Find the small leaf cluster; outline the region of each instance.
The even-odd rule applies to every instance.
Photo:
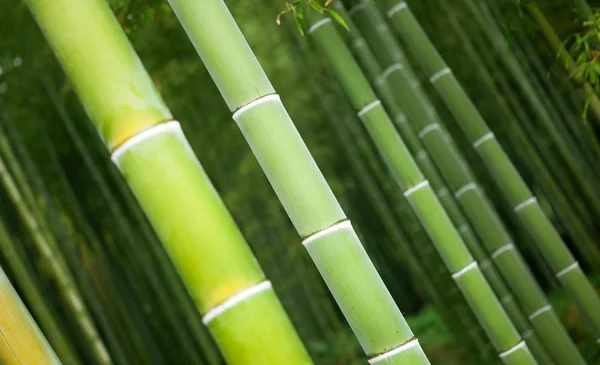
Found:
[[[591,86],[596,94],[600,94],[600,11],[596,10],[590,19],[584,22],[585,30],[575,34],[571,41],[569,49],[572,58],[575,62],[575,66],[569,76],[575,80],[586,82]],[[590,101],[588,97],[584,111],[584,115],[586,114],[588,105]]]
[[[348,29],[348,26],[341,16],[336,12],[328,7],[334,0],[327,0],[322,4],[320,0],[295,0],[285,3],[286,9],[280,12],[277,16],[276,21],[278,25],[281,25],[281,16],[288,14],[292,14],[296,26],[301,35],[304,35],[305,19],[303,9],[312,9],[322,15],[325,14],[329,15],[345,28]],[[303,5],[307,5],[304,8]]]

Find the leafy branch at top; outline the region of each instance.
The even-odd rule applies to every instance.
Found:
[[[276,21],[278,25],[281,25],[281,16],[288,14],[292,14],[295,23],[301,35],[304,35],[305,19],[303,11],[303,8],[311,9],[322,15],[325,14],[329,15],[345,28],[349,29],[346,23],[338,13],[328,7],[334,0],[326,0],[322,5],[320,0],[295,0],[285,3],[286,9],[280,12],[277,16]],[[306,4],[306,8],[302,6]]]
[[[592,17],[588,20],[584,22],[585,30],[574,35],[571,46],[569,48],[569,52],[575,62],[575,66],[571,71],[569,76],[575,80],[586,81],[596,94],[600,94],[600,11],[595,11]],[[586,115],[590,100],[588,97],[584,110],[584,116]]]

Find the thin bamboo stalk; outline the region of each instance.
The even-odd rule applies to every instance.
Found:
[[[64,328],[61,328],[55,317],[49,308],[48,308],[39,292],[40,287],[31,273],[31,269],[24,260],[21,253],[17,252],[18,248],[16,245],[21,244],[15,242],[10,235],[3,221],[0,221],[0,249],[6,261],[6,265],[14,274],[19,280],[23,288],[22,292],[25,298],[30,304],[32,309],[42,328],[44,328],[53,347],[59,355],[63,364],[70,365],[75,365],[81,362],[79,357],[65,335]]]
[[[571,73],[576,69],[576,63],[571,56],[541,10],[538,8],[536,0],[528,0],[519,3],[526,9],[530,16],[538,26],[544,37],[551,48],[557,56],[559,60],[568,72]],[[579,87],[588,99],[589,107],[594,114],[596,120],[600,122],[600,100],[596,93],[586,80],[578,77],[574,77],[574,81],[581,86]]]
[[[106,3],[102,0],[68,1],[27,0],[26,2],[74,86],[87,111],[112,155],[112,159],[122,172],[170,256],[227,362],[232,365],[254,362],[264,364],[308,364],[312,363],[275,294],[240,232],[192,151],[178,123],[173,121],[170,113]]]
[[[546,344],[546,349],[551,352],[556,361],[561,360],[563,364],[572,363],[573,359],[580,359],[580,355],[549,305],[543,293],[512,243],[512,239],[480,189],[463,157],[450,140],[448,135],[441,126],[439,117],[418,86],[408,64],[404,61],[401,50],[386,28],[385,22],[371,3],[357,2],[352,11],[352,18],[361,30],[381,66],[387,70],[393,70],[384,73],[397,98],[397,102],[402,106],[409,122],[419,131],[419,136],[473,227],[488,252],[525,312],[530,315],[541,309],[546,308],[542,316],[535,316],[536,320],[532,324],[541,340]],[[482,267],[487,267],[491,261],[485,261],[485,255],[478,254],[483,261]],[[570,345],[552,349],[558,342]],[[511,302],[512,296],[506,296],[504,301]],[[552,332],[544,330],[548,326],[552,326]],[[524,333],[530,333],[525,326]],[[545,359],[542,354],[539,359]]]
[[[224,98],[237,123],[291,219],[304,244],[357,337],[372,364],[393,364],[405,362],[420,364],[429,363],[421,348],[365,251],[359,239],[313,159],[280,100],[223,1],[219,0],[202,1],[172,0],[171,5]]]
[[[410,11],[405,2],[393,0],[388,15],[396,29],[418,59],[449,108],[455,115],[468,139],[478,153],[504,193],[507,201],[511,204],[515,213],[531,233],[545,258],[553,270],[556,276],[585,316],[594,336],[600,340],[600,313],[597,309],[600,305],[600,299],[592,286],[560,237],[541,209],[536,199],[528,188],[487,125]],[[439,135],[433,132],[432,136]]]
[[[340,82],[368,132],[399,186],[431,238],[452,275],[505,363],[536,363],[525,344],[521,339],[461,238],[430,186],[429,181],[425,179],[377,97],[330,19],[317,16],[313,11],[306,15],[310,33],[331,64]]]
[[[102,364],[112,364],[111,358],[93,320],[70,271],[61,254],[56,248],[56,244],[46,230],[45,225],[40,219],[35,209],[27,204],[22,194],[8,168],[7,163],[11,164],[12,168],[16,167],[13,160],[4,161],[11,156],[7,147],[8,145],[4,133],[0,131],[0,145],[2,149],[2,157],[0,157],[0,180],[12,201],[16,209],[37,247],[42,258],[48,262],[54,279],[61,291],[67,305],[73,314],[80,328],[92,346],[96,360]]]
[[[426,150],[422,145],[404,113],[400,109],[394,98],[393,88],[389,85],[387,80],[380,77],[383,71],[376,59],[369,49],[364,39],[341,3],[337,2],[334,6],[335,10],[344,18],[350,30],[346,35],[347,40],[358,60],[369,79],[372,80],[388,111],[397,122],[397,127],[420,168],[431,184],[444,208],[455,226],[459,228],[459,232],[469,250],[482,269],[482,271],[498,298],[502,298],[502,304],[513,323],[526,341],[539,363],[549,364],[549,357],[532,331],[525,316],[514,300],[509,290],[485,251],[447,187]]]

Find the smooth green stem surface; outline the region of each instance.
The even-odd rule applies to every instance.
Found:
[[[169,120],[171,115],[105,1],[101,0],[84,0],[74,3],[68,0],[30,0],[27,4],[41,27],[88,111],[98,131],[111,151],[113,161],[117,164],[171,258],[224,357],[230,365],[241,365],[251,363],[308,365],[312,362],[271,287],[240,232],[192,151],[177,122]]]
[[[560,237],[544,213],[512,163],[467,95],[404,2],[397,0],[388,13],[393,25],[419,61],[424,71],[429,75],[434,86],[461,126],[467,138],[479,154],[484,163],[504,194],[506,200],[513,208],[515,213],[534,238],[535,242],[558,279],[584,315],[595,337],[600,339],[600,301],[592,286]]]
[[[25,364],[48,365],[61,365],[60,361],[50,346],[47,341],[9,281],[1,267],[0,269],[0,362],[4,365],[20,365]]]
[[[170,3],[224,98],[241,130],[301,237],[303,242],[366,353],[374,364],[392,358],[398,363],[414,361],[419,364],[429,364],[413,334],[380,277],[285,109],[226,6],[222,0],[193,1],[189,0],[171,0]]]
[[[380,102],[330,19],[320,18],[313,13],[308,19],[309,32],[330,62],[334,71],[368,132],[399,186],[434,243],[449,270],[498,351],[505,354],[507,363],[536,363],[525,345],[520,345],[520,337],[478,267],[433,191],[419,169]]]

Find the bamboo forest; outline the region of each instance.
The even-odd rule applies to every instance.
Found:
[[[600,0],[0,0],[0,365],[600,365]]]

